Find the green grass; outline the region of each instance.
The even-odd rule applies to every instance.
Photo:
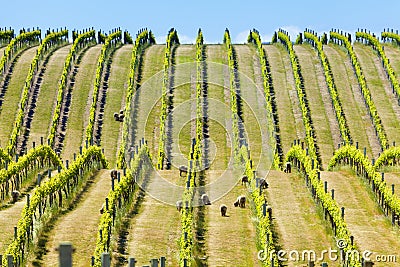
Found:
[[[35,56],[37,47],[33,47],[23,52],[21,56],[15,65],[4,99],[2,106],[0,107],[1,111],[0,116],[0,146],[4,148],[7,146],[14,124],[16,113],[18,112],[21,95],[23,88],[32,60]]]
[[[273,224],[274,230],[278,237],[278,244],[281,245],[283,250],[288,251],[295,250],[299,251],[308,250],[314,250],[319,257],[321,251],[331,248],[335,250],[336,246],[333,234],[328,222],[324,220],[324,216],[319,206],[315,203],[310,191],[305,185],[304,178],[298,173],[287,174],[279,171],[271,171],[268,175],[267,179],[271,185],[266,192],[266,196],[268,203],[272,208]],[[307,264],[307,260],[293,263],[292,261],[290,266],[300,266],[300,264]],[[339,266],[339,263],[329,262],[329,266]],[[314,263],[318,267],[321,261]],[[327,254],[324,261],[328,261]]]
[[[271,155],[271,148],[269,141],[267,123],[267,115],[265,107],[264,89],[263,87],[262,80],[256,84],[255,68],[260,66],[259,64],[255,66],[254,58],[257,58],[256,50],[254,46],[244,45],[234,45],[237,59],[240,83],[240,87],[243,109],[243,116],[245,128],[251,152],[251,156],[255,165],[262,170],[269,170],[272,164]]]
[[[226,68],[227,60],[226,54],[223,46],[219,45],[206,45],[207,64],[208,86],[208,95],[209,107],[208,111],[209,123],[208,128],[209,126],[210,145],[210,151],[209,156],[210,164],[210,168],[214,170],[222,170],[226,169],[228,165],[229,155],[231,155],[231,147],[229,144],[227,129],[225,123],[225,119],[229,120],[231,116],[230,113],[230,109],[225,99],[224,86],[224,68]],[[222,107],[218,104],[225,105],[225,108],[220,108]]]
[[[174,205],[167,204],[159,201],[155,198],[149,195],[145,195],[143,201],[140,205],[137,215],[132,218],[128,231],[126,250],[128,254],[134,256],[139,267],[148,263],[150,259],[165,256],[167,261],[167,266],[178,266],[179,252],[178,240],[181,234],[181,226],[179,213]],[[178,170],[164,170],[159,172],[160,176],[172,183],[183,187],[184,180],[180,179]],[[152,181],[151,174],[148,186],[150,192],[157,192],[161,194],[176,194],[176,192],[166,192],[165,188],[160,188],[156,181]]]
[[[109,85],[107,92],[106,105],[105,105],[102,130],[101,145],[104,149],[106,158],[108,159],[111,168],[116,165],[116,156],[118,148],[120,135],[122,124],[114,120],[113,112],[117,112],[125,106],[125,102],[127,85],[130,68],[130,63],[129,59],[132,53],[133,45],[126,45],[117,50],[114,54],[110,72]]]
[[[304,125],[298,123],[298,119],[295,118],[292,105],[291,95],[297,97],[295,90],[293,74],[292,73],[290,63],[286,50],[280,45],[265,45],[264,48],[271,66],[271,72],[276,98],[277,110],[279,119],[279,123],[283,152],[286,153],[288,152],[294,139],[298,138],[298,132],[304,133]]]
[[[206,207],[207,211],[206,220],[207,220],[206,237],[206,253],[208,257],[208,266],[261,266],[257,258],[256,233],[255,221],[248,201],[245,208],[234,207],[233,204],[238,196],[247,194],[247,189],[238,183],[224,196]],[[221,171],[208,171],[206,175],[212,180],[216,180],[222,174]],[[223,204],[227,206],[227,217],[222,217],[219,208]],[[246,199],[249,199],[248,194]]]
[[[328,45],[323,48],[331,66],[335,82],[342,105],[343,110],[347,119],[348,125],[354,144],[358,141],[360,148],[366,147],[369,158],[373,155],[371,146],[375,145],[375,150],[380,150],[379,144],[376,135],[367,135],[367,129],[373,127],[365,106],[364,103],[356,100],[353,91],[359,92],[358,83],[353,70],[350,64],[351,64],[345,51],[338,46],[334,45]]]
[[[390,64],[395,72],[396,76],[398,81],[400,81],[400,51],[399,46],[389,43],[385,43],[384,46],[384,50],[385,54],[388,58],[390,60]]]
[[[46,70],[44,74],[38,97],[35,112],[31,124],[31,128],[29,138],[29,140],[27,144],[29,148],[32,142],[36,142],[36,144],[40,144],[40,137],[47,138],[51,124],[53,114],[56,102],[57,92],[59,82],[63,69],[65,60],[69,51],[71,47],[70,45],[61,48],[55,51],[48,62]],[[51,112],[48,112],[50,108]],[[52,102],[54,104],[51,106]]]
[[[4,55],[4,52],[6,48],[6,44],[4,47],[3,45],[0,49],[0,61],[1,59]]]
[[[174,111],[172,115],[173,124],[172,133],[173,140],[172,149],[172,159],[179,154],[184,157],[188,157],[190,150],[192,136],[193,125],[196,122],[190,120],[196,118],[191,116],[195,114],[195,106],[192,106],[190,101],[188,100],[195,99],[196,65],[195,63],[196,49],[195,45],[179,45],[176,50],[176,54],[175,58],[176,62],[174,77],[173,103]],[[179,164],[188,164],[185,162],[179,162]]]
[[[144,60],[141,86],[139,92],[136,109],[137,111],[137,139],[144,137],[148,142],[150,152],[153,156],[153,163],[156,163],[158,157],[159,127],[159,117],[161,104],[160,99],[160,94],[162,85],[163,69],[163,62],[165,51],[165,45],[154,45],[148,48],[147,48],[144,54]]]
[[[368,87],[371,93],[371,95],[380,116],[390,144],[394,141],[400,142],[400,138],[398,133],[400,126],[399,118],[400,114],[396,114],[393,108],[390,98],[394,96],[392,94],[388,95],[386,92],[385,87],[391,91],[391,87],[389,81],[386,77],[386,74],[380,76],[379,71],[384,69],[382,68],[381,61],[371,47],[357,43],[354,44],[354,49],[366,79]],[[397,100],[396,105],[397,107]]]
[[[399,230],[392,227],[390,220],[382,212],[379,206],[373,199],[372,192],[368,184],[355,175],[346,166],[342,171],[330,172],[323,172],[321,176],[321,180],[328,181],[328,190],[335,189],[335,198],[340,207],[345,207],[345,220],[350,232],[355,238],[355,243],[361,251],[368,250],[374,252],[371,259],[378,254],[384,255],[397,253],[395,248],[400,248]],[[388,266],[386,263],[377,263],[373,266]]]
[[[101,50],[101,45],[98,45],[89,49],[82,58],[76,78],[74,87],[72,91],[71,109],[68,118],[66,135],[62,152],[62,158],[72,160],[73,158],[73,153],[79,153],[79,148],[83,143],[87,121],[92,100],[92,94],[98,58]]]
[[[111,187],[109,171],[105,170],[101,170],[94,173],[86,188],[80,197],[79,202],[73,209],[58,217],[48,234],[49,237],[46,246],[48,253],[44,255],[42,264],[45,266],[55,266],[58,261],[58,252],[54,250],[62,241],[71,241],[76,250],[73,257],[73,266],[86,266],[90,265],[90,258],[95,249],[98,227],[101,215],[99,211],[103,204]]]
[[[338,127],[332,129],[329,121],[328,114],[329,112],[332,118],[336,121],[333,109],[326,110],[321,92],[323,90],[328,94],[328,90],[325,82],[325,78],[322,69],[321,64],[316,51],[309,45],[296,46],[294,48],[298,57],[304,80],[304,84],[310,109],[311,113],[311,119],[312,119],[317,138],[317,142],[320,152],[323,165],[325,169],[333,153],[336,145],[333,141],[334,137],[332,136],[337,136],[336,140],[340,140],[340,133]],[[331,101],[330,96],[328,101]]]

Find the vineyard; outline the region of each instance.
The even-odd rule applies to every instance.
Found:
[[[309,29],[299,32],[294,42],[285,30],[275,32],[271,40],[263,40],[256,29],[250,30],[246,44],[234,44],[228,29],[221,33],[221,44],[207,44],[200,28],[194,44],[181,44],[178,29],[171,28],[164,43],[158,44],[151,29],[140,29],[135,35],[116,27],[107,33],[93,29],[76,30],[0,29],[0,266],[57,266],[61,258],[67,266],[226,266],[352,266],[400,266],[400,36],[396,30],[386,29],[378,34],[360,28],[354,35],[336,29],[320,35]]]

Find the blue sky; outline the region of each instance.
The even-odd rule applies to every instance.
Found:
[[[133,35],[141,28],[146,27],[153,31],[158,42],[165,42],[165,37],[168,31],[172,27],[176,28],[182,44],[194,42],[198,28],[202,28],[207,43],[221,43],[225,28],[229,28],[233,41],[237,43],[245,42],[249,30],[253,28],[258,29],[264,41],[269,41],[274,31],[280,28],[286,28],[293,36],[307,27],[318,32],[328,31],[332,28],[338,28],[348,32],[353,32],[360,28],[365,28],[379,34],[384,28],[400,29],[400,1],[375,0],[353,1],[349,0],[327,1],[320,0],[296,1],[244,1],[240,0],[222,1],[217,0],[187,1],[161,1],[149,0],[135,1],[119,0],[109,1],[99,0],[95,1],[75,0],[57,1],[53,0],[35,1],[28,0],[8,1],[1,3],[0,27],[9,26],[15,29],[37,27],[43,29],[65,27],[72,30],[93,27],[107,32],[114,27],[120,27],[127,30]]]

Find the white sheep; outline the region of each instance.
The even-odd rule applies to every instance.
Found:
[[[235,202],[234,201],[234,206],[237,207],[245,208],[246,198],[245,196],[239,196]]]
[[[201,199],[204,205],[211,205],[210,199],[209,198],[207,194],[202,194],[201,197]]]

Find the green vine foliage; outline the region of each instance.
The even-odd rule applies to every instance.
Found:
[[[33,239],[33,225],[35,221],[40,220],[37,216],[38,213],[40,217],[44,212],[44,210],[47,205],[52,206],[56,205],[56,196],[58,193],[58,205],[61,205],[62,193],[65,192],[65,198],[68,198],[68,193],[72,191],[82,183],[78,182],[88,173],[100,167],[107,168],[108,164],[99,147],[92,146],[87,149],[84,149],[82,153],[78,155],[76,159],[69,167],[53,177],[53,178],[43,183],[37,187],[32,196],[23,209],[20,219],[18,222],[16,238],[12,242],[7,248],[5,252],[6,255],[12,255],[14,260],[14,264],[23,265],[29,246]],[[55,209],[50,208],[47,215],[50,219],[54,215]],[[5,267],[7,264],[7,258],[3,257],[2,263]]]
[[[77,35],[73,44],[69,52],[65,61],[61,77],[60,82],[58,86],[56,107],[53,115],[51,127],[48,137],[49,146],[53,147],[55,140],[60,117],[61,115],[61,108],[63,100],[64,95],[66,91],[68,76],[73,67],[73,63],[78,52],[85,47],[91,44],[95,43],[96,33],[94,30],[90,30]]]
[[[121,143],[119,148],[117,160],[117,166],[121,169],[126,167],[126,154],[128,143],[129,130],[132,126],[130,114],[132,109],[131,105],[133,97],[136,91],[134,86],[135,80],[136,71],[138,63],[138,59],[142,51],[147,44],[154,44],[156,40],[152,40],[150,33],[147,29],[143,29],[138,32],[132,51],[130,65],[130,70],[128,78],[128,84],[126,97],[125,104],[126,102],[126,107],[124,111],[125,116],[124,119],[122,129]]]
[[[386,149],[389,145],[386,134],[381,119],[379,115],[376,107],[372,99],[370,91],[367,85],[367,83],[356,55],[354,51],[349,37],[334,31],[330,31],[330,40],[335,41],[344,46],[347,50],[361,89],[361,92],[364,98],[366,104],[368,108],[371,119],[375,128],[375,131],[380,143],[382,150]]]
[[[399,165],[400,161],[400,147],[392,147],[388,149],[387,149],[383,152],[381,154],[376,161],[374,165],[375,172],[376,171],[385,166],[392,166]]]
[[[93,143],[93,136],[95,120],[95,116],[98,99],[102,76],[106,58],[111,49],[116,46],[116,44],[121,42],[122,34],[121,30],[116,30],[108,35],[105,39],[97,64],[95,79],[93,89],[92,99],[92,103],[89,114],[89,122],[86,128],[86,142],[92,145]]]
[[[10,28],[11,29],[5,29],[7,28],[1,29],[0,27],[0,46],[1,46],[10,42],[14,37],[14,30]]]
[[[286,160],[292,162],[301,174],[302,173],[306,180],[307,185],[311,188],[311,191],[316,202],[321,204],[325,215],[329,216],[330,221],[336,238],[344,240],[346,245],[343,249],[346,252],[355,250],[357,247],[351,245],[350,232],[344,220],[341,215],[341,210],[336,202],[329,193],[326,192],[322,181],[318,177],[319,170],[315,167],[314,160],[298,145],[294,145],[289,151],[286,156]],[[354,266],[361,267],[360,259],[358,259],[350,253],[350,258],[349,258],[346,266]]]
[[[41,34],[41,30],[33,30],[35,31],[27,32],[21,32],[16,38],[12,39],[6,48],[3,57],[1,57],[0,62],[0,73],[3,73],[5,68],[6,68],[7,63],[10,62],[14,55],[20,50],[27,46],[33,45],[38,43],[40,39]]]
[[[169,71],[171,67],[171,63],[172,49],[174,45],[179,45],[179,40],[177,32],[174,28],[171,28],[168,34],[166,41],[166,47],[165,52],[163,69],[164,73],[163,72],[162,95],[161,101],[160,122],[160,133],[158,149],[158,153],[157,168],[162,170],[164,167],[164,162],[166,154],[165,151],[165,142],[167,138],[166,134],[166,130],[165,126],[167,117],[167,111],[168,101],[167,97],[169,80]]]
[[[397,161],[400,153],[400,149],[398,147],[389,149],[382,153],[382,154],[377,161],[374,166],[367,157],[360,150],[353,146],[344,146],[336,151],[329,164],[329,168],[330,170],[339,165],[350,165],[357,174],[367,179],[372,188],[373,193],[376,195],[378,202],[386,213],[387,215],[390,213],[394,216],[400,215],[400,201],[397,195],[392,193],[392,191],[381,178],[381,174],[376,171],[378,169],[382,166],[395,160]]]
[[[385,41],[388,39],[391,39],[393,41],[398,45],[400,44],[400,36],[399,34],[388,31],[383,31],[381,34],[382,40]]]
[[[257,32],[254,28],[250,33],[248,37],[248,43],[253,43],[257,49],[260,62],[263,81],[264,92],[266,103],[265,107],[267,111],[268,121],[268,126],[267,124],[270,140],[271,146],[275,148],[274,161],[274,165],[275,169],[281,169],[283,165],[283,155],[282,146],[280,141],[279,126],[278,114],[276,109],[276,105],[274,97],[273,98],[274,93],[271,74],[267,62],[267,57],[264,50],[262,46],[261,38],[258,31]]]
[[[400,86],[394,70],[391,65],[384,51],[383,47],[377,38],[373,35],[366,32],[358,32],[360,31],[356,32],[356,36],[357,40],[362,41],[366,41],[378,54],[382,62],[382,64],[386,72],[388,78],[391,84],[393,92],[397,96],[399,105],[400,103]],[[384,35],[382,32],[382,36]]]
[[[190,151],[188,164],[187,183],[182,197],[183,207],[181,211],[181,236],[179,240],[180,253],[179,260],[180,267],[187,266],[192,266],[194,245],[195,242],[193,234],[194,224],[194,217],[193,206],[192,204],[195,191],[195,180],[199,178],[201,174],[202,156],[202,150],[201,143],[203,136],[203,130],[202,111],[201,98],[203,86],[202,85],[202,67],[204,42],[202,31],[199,30],[196,42],[196,78],[197,76],[196,85],[196,137],[193,142]]]
[[[29,90],[33,84],[35,75],[39,65],[39,61],[43,59],[44,54],[53,46],[61,45],[67,42],[68,34],[68,30],[64,30],[57,32],[50,32],[45,38],[42,42],[37,51],[35,56],[32,61],[30,67],[28,74],[25,80],[21,100],[20,98],[19,109],[17,115],[15,119],[14,126],[6,150],[10,155],[14,154],[16,147],[17,143],[17,139],[20,134],[21,128],[23,123],[25,108],[28,102],[28,98]]]
[[[304,40],[310,43],[318,52],[319,57],[324,70],[325,79],[331,98],[332,102],[332,106],[334,107],[336,118],[338,123],[341,136],[345,144],[352,144],[352,140],[348,126],[339,96],[334,80],[333,74],[328,60],[324,52],[323,47],[323,43],[312,31],[306,30],[304,33]]]
[[[319,156],[319,151],[316,140],[316,136],[314,128],[312,122],[311,115],[305,90],[299,62],[296,54],[293,48],[293,45],[287,33],[280,29],[277,35],[279,41],[285,46],[288,51],[290,58],[298,97],[302,114],[303,124],[305,128],[305,135],[306,133],[305,141],[308,147],[309,151],[310,157],[316,161],[317,169],[321,164],[321,160]]]
[[[239,122],[238,107],[239,101],[236,89],[237,89],[236,80],[236,64],[230,34],[228,29],[226,29],[224,35],[223,41],[225,45],[226,50],[228,59],[228,65],[230,77],[230,96],[231,94],[230,104],[232,113],[231,114],[232,124],[233,140],[233,144],[234,154],[236,161],[240,160],[240,151],[239,128]]]
[[[131,204],[136,192],[140,188],[137,184],[138,179],[147,175],[153,170],[150,153],[147,144],[144,142],[139,148],[137,153],[131,161],[130,168],[126,170],[126,175],[121,177],[120,181],[114,188],[110,190],[107,196],[108,202],[108,210],[104,202],[104,206],[105,208],[101,217],[99,225],[95,251],[94,250],[95,266],[101,267],[101,256],[103,252],[110,251],[110,247],[112,235],[118,233],[118,228],[116,222],[119,218],[123,217],[129,210],[131,208]]]

